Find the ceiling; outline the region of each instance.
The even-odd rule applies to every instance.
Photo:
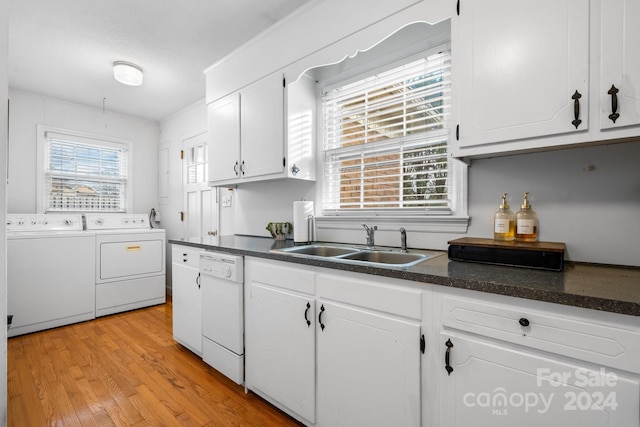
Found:
[[[206,94],[203,70],[229,53],[309,0],[9,0],[9,44],[8,67],[10,88],[21,90],[95,107],[155,121],[159,121],[203,98]],[[138,65],[144,70],[144,84],[138,87],[126,86],[114,81],[112,67],[113,61],[127,61]]]

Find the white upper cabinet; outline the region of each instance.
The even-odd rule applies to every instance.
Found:
[[[633,0],[602,0],[601,7],[601,76],[600,93],[601,97],[600,122],[601,129],[607,129],[640,124],[640,26],[638,22],[640,15],[640,2]]]
[[[208,156],[209,180],[215,182],[232,180],[239,178],[240,144],[240,93],[234,93],[208,105],[208,125],[209,145]]]
[[[640,56],[636,54],[640,48],[640,30],[636,24],[640,18],[640,4],[630,0],[558,0],[528,1],[491,0],[480,3],[467,0],[460,0],[459,13],[452,22],[454,117],[452,132],[452,154],[457,157],[476,157],[532,151],[637,137],[640,118]]]
[[[454,59],[454,85],[458,96],[456,105],[459,112],[458,146],[463,148],[514,140],[588,130],[588,117],[586,111],[589,100],[588,80],[589,72],[589,3],[582,0],[561,0],[523,1],[495,0],[479,2],[461,0],[459,17],[455,20],[452,44]]]
[[[247,87],[241,91],[241,129],[240,170],[241,178],[249,178],[282,172],[284,168],[284,81],[282,75],[274,74],[263,79]]]
[[[262,180],[282,178],[293,178],[311,180],[315,179],[314,145],[315,141],[314,134],[315,99],[313,82],[304,76],[294,83],[287,84],[282,74],[277,73],[266,77],[236,92],[208,105],[208,122],[210,143],[209,156],[209,171],[210,183],[214,185],[223,185]]]

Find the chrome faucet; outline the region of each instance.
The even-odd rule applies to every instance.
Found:
[[[401,227],[399,230],[401,234],[401,252],[408,252],[407,248],[406,237],[406,231],[405,229]]]
[[[362,225],[366,231],[367,235],[367,248],[372,249],[374,248],[375,244],[375,230],[377,230],[377,226],[372,226],[370,227],[365,224],[362,224]]]

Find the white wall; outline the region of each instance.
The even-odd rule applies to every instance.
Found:
[[[133,175],[131,179],[133,205],[131,210],[135,213],[148,213],[152,207],[157,207],[158,181],[158,151],[159,129],[156,122],[103,111],[99,108],[95,108],[15,90],[10,90],[9,151],[9,177],[7,210],[11,213],[37,213],[37,138],[36,129],[37,125],[43,125],[131,141],[132,149]]]
[[[0,224],[6,224],[6,183],[5,179],[7,162],[6,156],[7,140],[7,110],[8,88],[7,61],[8,53],[8,37],[7,4],[6,0],[0,0],[0,127]],[[6,227],[1,227],[0,232],[0,425],[6,425],[7,403],[7,329],[6,324],[7,314],[6,299],[7,279],[6,266]]]
[[[530,192],[531,202],[539,217],[540,229],[539,240],[565,242],[567,246],[567,258],[578,261],[640,266],[640,168],[637,163],[640,158],[640,142],[591,147],[575,148],[558,151],[520,155],[473,161],[469,171],[469,212],[471,219],[468,235],[475,237],[492,237],[492,215],[498,209],[500,195],[504,192],[509,193],[511,208],[515,212],[520,208],[523,191]]]

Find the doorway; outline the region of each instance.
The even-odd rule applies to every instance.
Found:
[[[218,234],[219,221],[218,198],[218,188],[208,186],[208,146],[207,131],[183,138],[183,210],[184,214],[183,227],[183,238],[213,236]]]

